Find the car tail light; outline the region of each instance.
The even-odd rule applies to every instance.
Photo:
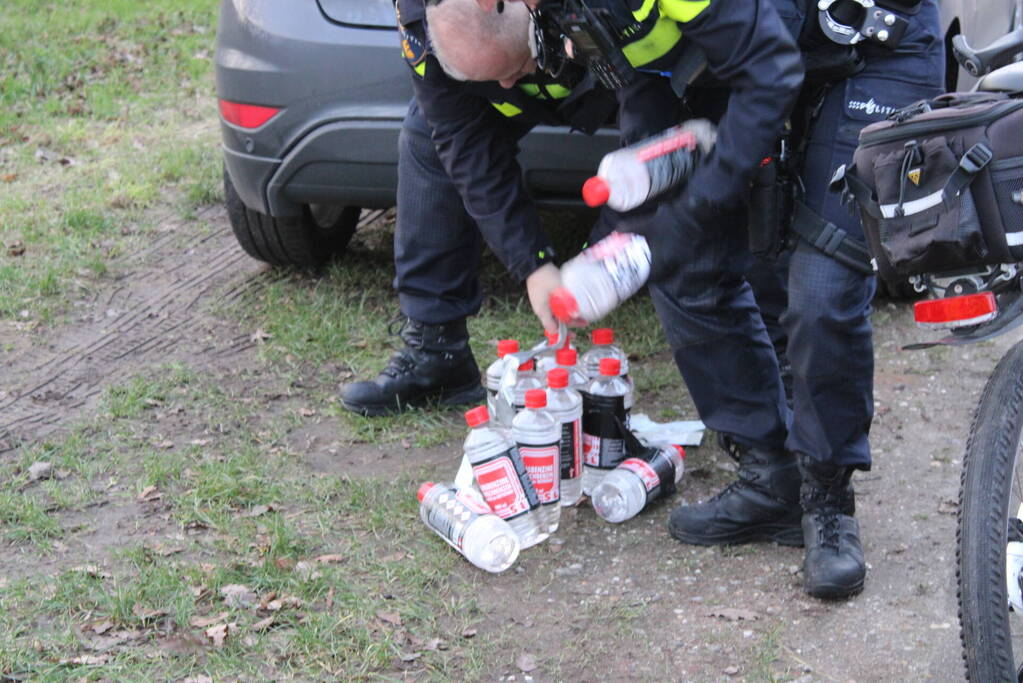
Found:
[[[917,323],[922,327],[952,328],[976,325],[993,319],[997,315],[998,305],[992,292],[983,292],[974,294],[916,302],[914,306],[914,316]]]
[[[220,112],[225,121],[243,128],[254,129],[263,125],[281,110],[280,108],[238,103],[225,100],[219,100]]]

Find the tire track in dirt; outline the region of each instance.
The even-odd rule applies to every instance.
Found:
[[[223,362],[249,349],[254,342],[206,309],[214,303],[234,302],[257,292],[278,276],[242,252],[234,239],[222,207],[210,207],[193,220],[164,224],[159,235],[146,248],[120,259],[113,270],[122,272],[116,283],[77,305],[76,323],[52,331],[45,343],[29,348],[9,361],[5,370],[5,394],[0,394],[0,452],[40,437],[77,416],[110,386],[146,367],[184,358],[199,366]]]

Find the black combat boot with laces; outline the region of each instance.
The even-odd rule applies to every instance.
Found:
[[[464,320],[438,325],[428,325],[406,318],[403,322],[399,333],[406,346],[394,354],[388,364],[374,380],[350,383],[342,386],[341,399],[345,409],[367,416],[378,416],[395,413],[412,406],[419,406],[434,400],[443,405],[459,405],[483,402],[486,395],[480,380],[480,371],[468,344],[469,336]]]
[[[802,512],[799,506],[800,477],[794,456],[783,450],[767,450],[740,445],[726,437],[723,444],[739,465],[737,480],[706,502],[690,506],[681,506],[673,511],[669,520],[669,530],[673,537],[683,542],[698,545],[736,544],[757,541],[773,541],[783,545],[798,546],[803,545],[803,534],[800,524]]]
[[[858,522],[854,519],[855,505],[853,488],[850,483],[852,468],[823,464],[800,453],[798,460],[803,479],[800,495],[803,511],[802,526],[805,544],[805,557],[803,567],[805,591],[812,596],[825,599],[840,599],[849,597],[863,591],[866,568],[860,540]]]

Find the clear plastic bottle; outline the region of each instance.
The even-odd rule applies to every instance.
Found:
[[[582,495],[582,433],[581,429],[582,411],[582,397],[577,390],[569,386],[569,373],[565,368],[559,367],[548,372],[547,409],[558,422],[561,428],[560,443],[560,489],[561,505],[565,507],[575,505]]]
[[[546,377],[547,372],[557,366],[556,357],[557,352],[563,349],[576,349],[571,343],[571,336],[562,347],[555,348],[549,348],[537,354],[535,358],[537,374],[541,377]],[[545,331],[547,345],[551,347],[557,343],[559,336],[557,332],[551,332]]]
[[[516,382],[514,389],[514,406],[516,413],[520,412],[525,406],[525,398],[526,392],[535,389],[544,389],[544,383],[540,376],[535,370],[535,362],[531,359],[520,365],[518,371]]]
[[[582,369],[578,366],[578,354],[575,348],[567,348],[563,349],[559,349],[556,354],[556,367],[565,370],[568,375],[568,386],[573,389],[579,392],[584,392],[589,384],[590,380]]]
[[[512,436],[517,446],[519,454],[540,499],[542,527],[552,534],[557,530],[560,520],[561,424],[547,409],[547,393],[540,388],[527,391],[525,398],[525,408],[515,416],[512,426]]]
[[[552,313],[558,320],[575,325],[587,324],[597,321],[616,308],[640,289],[649,277],[651,264],[651,252],[644,237],[629,233],[613,232],[564,264],[560,272],[562,284],[550,294],[549,303]]]
[[[635,385],[629,373],[629,363],[627,355],[621,348],[614,344],[614,333],[612,328],[598,328],[591,331],[591,340],[592,346],[583,354],[580,364],[590,381],[600,375],[600,361],[604,358],[617,358],[620,363],[622,376],[629,386],[629,393],[626,398],[626,406],[630,411],[635,402]]]
[[[603,480],[592,492],[592,504],[597,515],[608,522],[619,523],[632,518],[640,512],[652,501],[659,497],[672,494],[683,477],[685,452],[681,446],[674,445],[650,450],[645,457],[633,457],[625,460],[605,476]]]
[[[496,415],[495,401],[505,367],[504,362],[504,356],[510,353],[517,353],[519,350],[519,341],[512,339],[499,340],[497,347],[497,359],[487,367],[485,378],[485,385],[487,392],[487,404],[488,412],[492,415]]]
[[[520,542],[518,536],[508,523],[492,512],[488,506],[471,492],[458,489],[451,483],[438,484],[427,482],[420,486],[417,496],[420,503],[420,514],[422,521],[474,565],[489,572],[498,573],[508,569],[517,559],[520,549]]]
[[[600,364],[600,376],[592,381],[583,397],[583,449],[584,469],[582,487],[585,494],[590,495],[608,473],[627,457],[626,442],[623,428],[628,428],[629,412],[624,404],[629,385],[619,376],[620,364],[619,359],[603,358]]]
[[[702,156],[710,152],[716,140],[715,127],[706,120],[693,120],[681,125],[670,128],[657,135],[604,155],[596,175],[587,180],[582,189],[582,196],[587,206],[596,207],[606,204],[617,211],[627,211],[668,190],[683,185],[692,173]]]
[[[480,406],[465,413],[466,422],[471,429],[464,443],[464,452],[472,465],[474,479],[484,499],[495,514],[507,521],[518,536],[522,550],[547,539],[549,533],[540,525],[541,505],[531,479],[523,464],[515,444],[507,430],[490,425],[489,414],[485,406]]]

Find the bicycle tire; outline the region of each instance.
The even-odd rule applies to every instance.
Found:
[[[1014,345],[998,364],[986,384],[971,425],[961,478],[957,525],[957,578],[960,630],[967,680],[983,682],[1019,680],[1013,653],[1010,618],[1010,614],[1005,577],[1008,509],[1013,477],[1020,451],[1020,439],[1023,426],[1023,340]]]

